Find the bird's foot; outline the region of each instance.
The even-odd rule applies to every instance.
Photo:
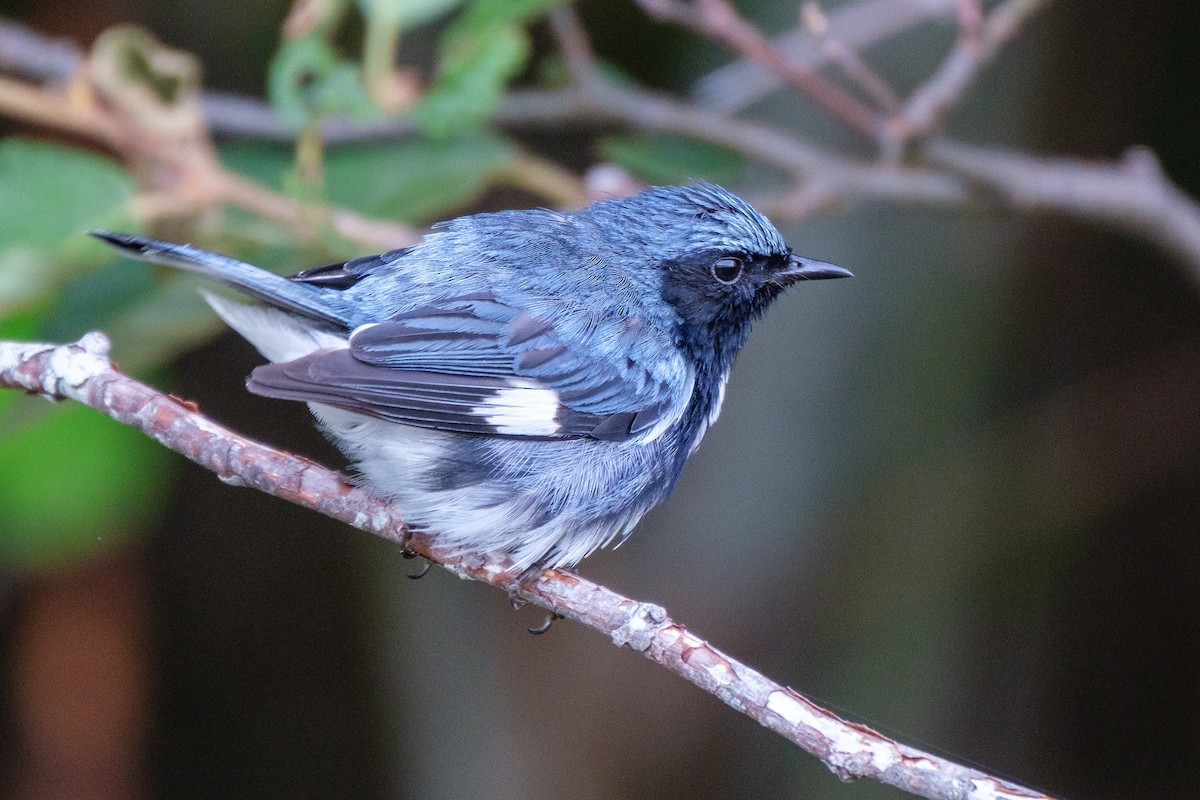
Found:
[[[542,635],[548,632],[551,628],[554,622],[564,617],[556,612],[549,612],[541,625],[535,627],[531,627],[527,629],[530,634],[535,635]]]
[[[429,560],[412,550],[404,549],[401,556],[406,559],[420,558],[423,562],[418,572],[406,575],[408,578],[415,580],[423,578],[430,571],[433,562]]]

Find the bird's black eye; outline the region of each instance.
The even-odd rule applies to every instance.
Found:
[[[744,267],[744,262],[739,258],[731,256],[727,256],[719,259],[712,265],[712,275],[718,281],[725,284],[730,284],[736,281],[742,274]]]

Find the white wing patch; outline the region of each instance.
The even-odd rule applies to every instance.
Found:
[[[473,413],[483,418],[501,434],[521,436],[553,436],[559,432],[560,427],[556,419],[560,406],[558,393],[537,383],[524,381],[510,381],[512,388],[502,389],[473,409]]]

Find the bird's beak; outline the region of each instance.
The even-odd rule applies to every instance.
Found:
[[[852,273],[848,270],[830,263],[801,257],[796,255],[790,255],[787,267],[774,275],[776,280],[785,285],[789,285],[798,281],[853,277]]]

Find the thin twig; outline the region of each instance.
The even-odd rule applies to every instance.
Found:
[[[724,45],[745,58],[776,74],[786,82],[824,108],[833,116],[862,133],[874,138],[881,132],[883,120],[874,111],[814,70],[783,55],[763,33],[741,16],[731,4],[724,0],[637,0],[639,6],[650,16],[686,27],[711,40]]]
[[[850,199],[863,194],[882,197],[920,197],[927,202],[961,203],[969,199],[965,184],[957,179],[946,180],[932,171],[906,167],[886,167],[850,159],[799,138],[753,122],[711,113],[709,109],[644,89],[632,88],[615,83],[599,69],[581,22],[570,7],[560,7],[551,18],[552,29],[576,87],[567,97],[548,96],[560,126],[565,118],[590,119],[595,123],[619,123],[628,127],[678,133],[723,146],[807,180],[817,175],[823,183],[841,188],[843,198]],[[538,118],[531,107],[537,98],[526,93],[513,98],[523,100],[526,123]]]
[[[828,36],[857,53],[878,42],[884,41],[927,22],[952,19],[956,0],[860,0],[840,5],[828,13]],[[693,93],[696,100],[707,107],[730,114],[739,112],[780,88],[784,81],[744,57],[709,73],[696,82]],[[771,39],[771,44],[793,62],[811,69],[819,68],[827,56],[820,48],[815,46],[811,34],[801,25]]]
[[[53,38],[10,20],[5,20],[0,23],[0,71],[13,73],[26,78],[39,81],[64,81],[69,78],[82,58],[82,54],[76,44],[68,39]]]
[[[963,95],[1005,46],[1017,36],[1027,20],[1048,5],[1049,0],[1007,0],[982,19],[978,18],[978,0],[960,0],[960,36],[955,47],[932,76],[912,92],[902,111],[887,123],[888,135],[898,141],[904,142],[934,133],[949,110],[959,103]]]
[[[11,116],[38,125],[94,140],[107,147],[116,149],[122,146],[124,139],[120,126],[94,107],[65,91],[42,89],[11,78],[0,77],[0,114]]]
[[[631,89],[603,81],[594,83],[578,98],[580,112],[600,121],[619,122],[634,128],[678,133],[726,147],[758,161],[783,169],[801,179],[816,175],[839,186],[839,195],[849,201],[864,197],[910,202],[958,205],[971,202],[971,194],[966,183],[956,177],[921,167],[883,166],[842,156],[799,138],[757,123],[715,115],[702,107],[646,90]]]
[[[546,199],[557,208],[576,209],[586,206],[589,201],[588,194],[581,178],[549,160],[524,151],[518,151],[517,156],[499,167],[494,174],[494,179],[499,183],[524,190]]]
[[[116,371],[109,358],[107,337],[94,331],[70,346],[0,342],[0,386],[81,402],[135,428],[214,473],[225,483],[255,488],[326,515],[396,543],[444,567],[463,578],[481,581],[605,634],[616,646],[625,646],[677,674],[815,756],[841,779],[869,778],[933,800],[1048,800],[1046,795],[898,743],[866,727],[845,721],[793,690],[772,681],[688,631],[661,607],[624,597],[569,571],[549,570],[527,579],[504,562],[478,556],[447,554],[432,537],[412,534],[404,527],[402,509],[364,489],[350,485],[339,474],[310,461],[266,447],[215,424],[186,403],[159,392]]]
[[[549,16],[550,28],[571,78],[576,85],[585,87],[598,78],[600,71],[588,34],[574,8],[568,5],[554,7]]]
[[[1200,277],[1200,207],[1158,170],[1137,172],[1117,164],[1037,157],[1031,154],[971,146],[940,138],[921,151],[929,165],[887,165],[849,158],[763,124],[713,114],[708,108],[647,90],[615,84],[594,67],[584,38],[576,42],[572,69],[578,72],[575,90],[523,90],[508,94],[494,120],[499,124],[535,128],[601,127],[611,125],[676,133],[723,146],[791,175],[794,186],[781,196],[756,198],[772,213],[783,219],[798,219],[818,209],[843,206],[865,199],[961,208],[1002,200],[1019,209],[1066,213],[1138,235],[1172,253]],[[311,235],[314,224],[328,224],[349,240],[388,248],[410,243],[418,233],[402,226],[370,219],[342,210],[309,207],[238,177],[202,168],[202,181],[181,181],[163,193],[142,192],[133,207],[148,217],[193,214],[205,206],[229,201]],[[102,109],[59,90],[0,78],[0,112],[95,139],[118,152],[146,140],[128,136]],[[993,24],[1012,29],[1019,24],[1018,6],[1011,6],[1005,15],[989,17]],[[238,99],[239,114],[252,107],[262,123],[271,112],[264,104]],[[400,120],[386,135],[412,133],[411,124]]]
[[[101,99],[106,94],[88,82],[103,80],[96,73],[80,65],[73,85],[34,86],[11,78],[0,77],[0,114],[93,140],[121,157],[144,183],[128,209],[135,216],[147,221],[173,216],[190,216],[215,206],[232,205],[286,225],[301,235],[312,237],[321,224],[327,224],[344,238],[362,245],[390,249],[414,243],[421,233],[398,223],[371,219],[349,210],[306,203],[278,193],[226,169],[213,154],[199,115],[193,125],[186,114],[176,115],[145,113],[138,107],[127,108]],[[158,120],[171,120],[160,129],[153,127]]]
[[[804,0],[800,13],[803,28],[819,43],[822,54],[831,62],[839,66],[849,79],[853,81],[882,111],[892,113],[902,105],[900,98],[891,85],[852,48],[831,34],[829,18],[817,0]]]
[[[369,218],[346,209],[302,202],[296,199],[272,191],[242,176],[222,168],[215,168],[202,180],[212,191],[207,201],[216,204],[225,203],[242,208],[297,229],[314,228],[326,223],[342,237],[353,242],[388,249],[408,246],[419,240],[421,232],[413,228],[397,223]]]
[[[796,175],[796,187],[779,199],[755,198],[764,209],[782,219],[800,219],[817,209],[869,199],[963,207],[985,205],[1000,199],[1021,210],[1054,211],[1104,223],[1146,238],[1184,262],[1200,282],[1200,205],[1169,181],[1148,151],[1136,150],[1138,169],[1131,169],[1129,160],[1119,164],[1039,157],[1029,154],[966,145],[942,138],[921,151],[931,162],[931,167],[888,165],[851,159],[764,125],[714,114],[702,107],[649,91],[617,85],[606,78],[595,65],[583,29],[566,8],[552,26],[579,89],[571,98],[530,94],[519,96],[528,121],[538,118],[533,109],[545,99],[551,116],[559,120],[591,117],[597,122],[617,122],[636,128],[669,131],[723,146]],[[1013,9],[1004,18],[1017,25]]]

